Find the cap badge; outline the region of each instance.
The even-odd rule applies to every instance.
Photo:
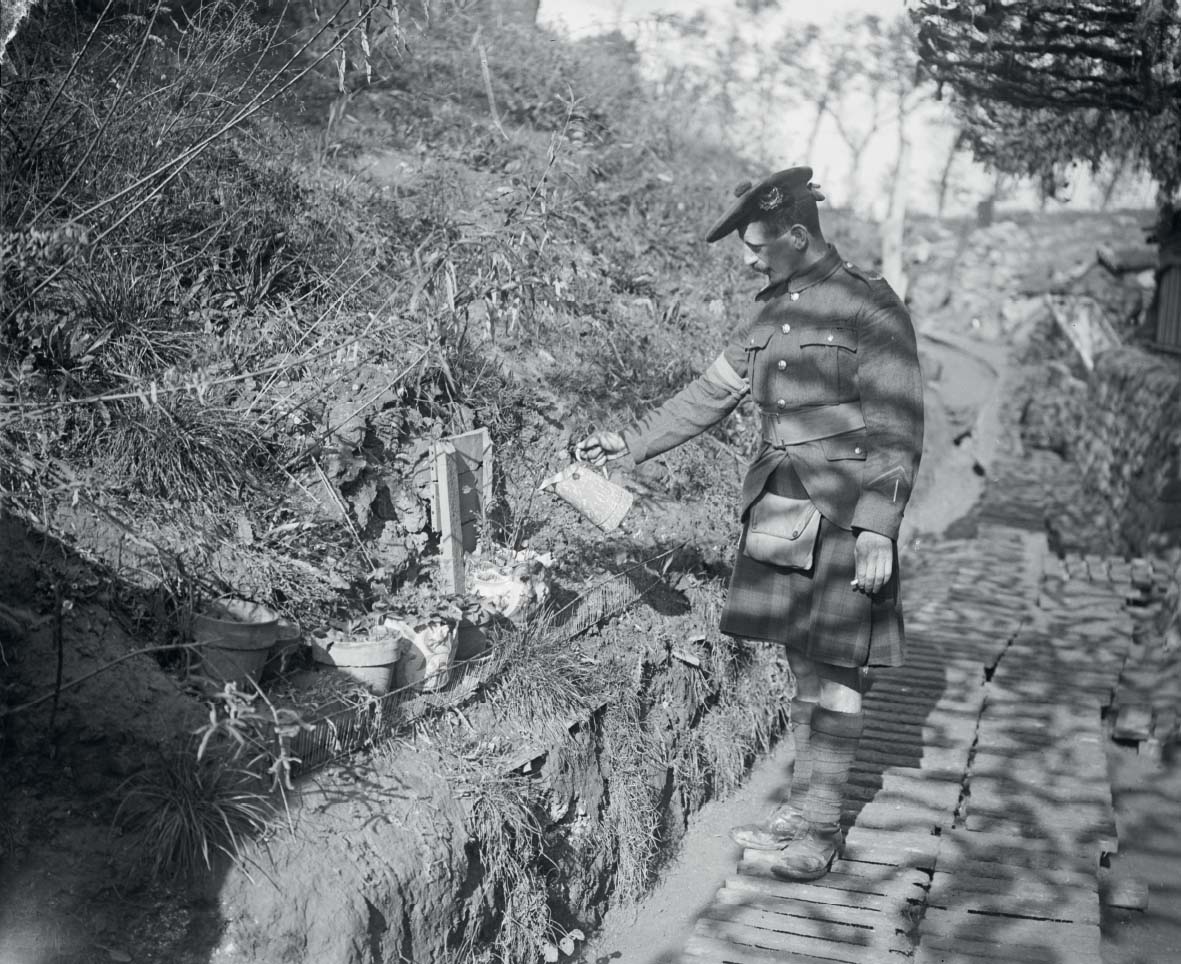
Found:
[[[771,211],[777,208],[782,204],[784,199],[782,193],[778,187],[774,186],[764,193],[759,200],[759,207],[765,211]]]

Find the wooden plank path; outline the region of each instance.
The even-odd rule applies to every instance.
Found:
[[[1005,463],[985,498],[977,538],[936,545],[939,575],[921,585],[921,600],[908,595],[908,664],[877,674],[865,699],[866,723],[843,814],[848,844],[829,875],[811,884],[779,882],[768,869],[777,855],[748,850],[689,935],[681,955],[682,964],[871,964],[911,960],[919,964],[1100,964],[1098,875],[1101,859],[1119,846],[1106,770],[1102,719],[1128,655],[1133,626],[1124,605],[1130,591],[1128,565],[1119,560],[1051,558],[1042,532],[1040,498],[1016,461]]]

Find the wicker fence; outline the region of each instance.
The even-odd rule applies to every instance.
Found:
[[[422,682],[398,688],[383,695],[325,713],[293,736],[287,752],[296,762],[292,768],[293,775],[307,774],[361,750],[378,745],[410,731],[412,727],[437,714],[463,706],[476,698],[480,687],[493,674],[496,662],[487,655],[461,661],[454,667],[448,685],[435,692],[421,693]],[[601,622],[630,608],[664,581],[659,568],[684,546],[680,544],[602,580],[569,603],[537,616],[564,638],[573,639]]]

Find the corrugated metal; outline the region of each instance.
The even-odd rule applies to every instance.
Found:
[[[1157,318],[1157,343],[1163,347],[1181,350],[1181,265],[1173,265],[1162,273],[1159,283],[1159,294]]]

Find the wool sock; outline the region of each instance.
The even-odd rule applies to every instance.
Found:
[[[825,827],[837,825],[840,821],[842,797],[862,732],[864,719],[862,712],[844,713],[818,707],[812,716],[811,736],[812,766],[808,790],[803,800],[802,811],[811,824]]]
[[[795,755],[792,767],[792,774],[788,804],[798,809],[802,809],[802,803],[809,785],[812,768],[812,757],[811,738],[813,713],[817,705],[815,701],[806,701],[796,698],[792,703],[790,709],[791,730],[795,746]]]

